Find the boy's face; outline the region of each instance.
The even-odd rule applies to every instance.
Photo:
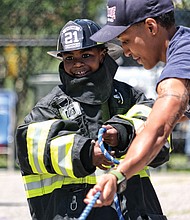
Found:
[[[100,65],[103,61],[105,54],[105,53],[102,49],[98,48],[86,48],[88,49],[83,49],[67,52],[62,53],[63,60],[65,71],[70,75],[77,78],[83,77],[88,75],[98,70],[100,66]]]

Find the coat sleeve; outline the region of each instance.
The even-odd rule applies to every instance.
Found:
[[[112,148],[113,151],[115,151],[115,155],[118,159],[119,158],[126,154],[128,148],[133,140],[135,136],[135,129],[133,124],[130,120],[126,120],[122,118],[117,115],[115,116],[114,116],[109,120],[105,122],[105,124],[109,124],[117,130],[118,134],[118,141],[119,143],[117,147]]]
[[[19,165],[22,171],[26,174],[34,174],[55,173],[61,175],[69,176],[74,178],[77,177],[83,177],[88,175],[94,172],[95,168],[92,164],[92,160],[90,156],[90,152],[92,149],[91,143],[91,139],[82,135],[81,130],[78,125],[75,121],[58,119],[56,114],[52,111],[39,107],[34,109],[25,119],[25,124],[21,125],[17,128],[16,135],[16,142]],[[85,160],[89,160],[88,171],[83,164],[81,152],[85,153]]]
[[[115,116],[107,122],[117,129],[118,133],[119,141],[119,145],[117,152],[117,156],[121,156],[125,154],[130,146],[130,145],[133,140],[135,136],[135,130],[137,130],[146,120],[151,111],[152,108],[151,108],[154,102],[153,100],[145,100],[147,101],[142,101],[135,105],[124,115],[117,115]],[[171,136],[169,136],[166,143],[165,144],[157,156],[149,165],[150,166],[154,168],[155,168],[163,164],[169,160],[169,157],[172,150],[173,150],[172,145]],[[126,132],[124,135],[123,132],[124,130],[119,128],[121,127],[121,126],[126,128]],[[131,125],[130,129],[126,127],[127,122]],[[121,152],[120,148],[122,150],[121,145],[125,146]],[[120,131],[122,130],[122,134]]]

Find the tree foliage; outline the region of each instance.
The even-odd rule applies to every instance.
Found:
[[[0,27],[0,67],[5,67],[0,69],[0,87],[7,87],[16,91],[19,98],[17,116],[22,119],[26,114],[29,111],[31,99],[34,95],[34,90],[31,86],[30,81],[31,76],[37,74],[57,72],[58,66],[58,62],[53,58],[47,55],[47,51],[56,49],[56,43],[59,33],[62,28],[69,20],[73,20],[77,18],[88,18],[94,20],[98,17],[98,13],[102,11],[102,9],[106,8],[105,4],[105,0],[98,0],[94,1],[84,0],[1,0]]]
[[[173,0],[174,4],[176,8],[181,9],[190,10],[190,1],[188,0]]]
[[[22,36],[22,37],[38,35],[42,36],[47,35],[57,34],[57,32],[68,20],[72,20],[78,18],[87,17],[91,19],[95,19],[97,15],[97,11],[102,8],[105,1],[103,0],[90,1],[88,0],[26,0],[1,0],[1,9],[4,13],[0,13],[0,34],[8,36]]]
[[[88,18],[101,24],[100,19],[102,13],[105,17],[106,6],[106,0],[45,0],[1,0],[0,27],[0,87],[10,87],[17,92],[19,97],[18,110],[18,116],[22,118],[28,111],[28,99],[31,99],[31,91],[33,91],[29,82],[30,77],[33,75],[51,72],[57,72],[58,64],[56,60],[47,55],[47,51],[56,49],[56,42],[60,31],[67,21],[79,18]],[[172,0],[175,2],[176,8],[190,9],[190,5],[189,0]],[[106,21],[106,16],[103,21],[104,25]]]

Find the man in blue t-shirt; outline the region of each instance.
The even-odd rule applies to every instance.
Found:
[[[107,11],[107,24],[90,38],[97,42],[106,42],[116,37],[120,40],[126,56],[131,57],[139,63],[143,65],[145,69],[152,69],[160,60],[166,64],[157,83],[156,88],[158,96],[151,113],[146,122],[139,130],[137,135],[130,147],[124,159],[114,172],[104,175],[97,184],[88,194],[84,202],[89,203],[93,195],[98,191],[102,191],[100,198],[96,202],[97,207],[110,204],[113,200],[114,195],[118,189],[121,191],[121,187],[126,185],[126,179],[130,178],[148,164],[158,153],[165,142],[167,137],[172,131],[177,122],[190,118],[189,104],[190,88],[190,29],[182,26],[176,28],[174,16],[174,7],[171,0],[153,0],[149,1],[145,0],[108,0]]]

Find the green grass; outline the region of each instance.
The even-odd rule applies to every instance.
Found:
[[[6,168],[7,166],[7,155],[0,155],[0,168]]]
[[[0,154],[0,169],[6,169],[8,165],[7,159],[7,155]],[[15,170],[20,168],[18,166],[17,164],[15,160],[14,165]]]
[[[190,160],[186,155],[182,154],[171,154],[170,159],[167,163],[166,166],[167,164],[167,170],[170,171],[190,171]]]

